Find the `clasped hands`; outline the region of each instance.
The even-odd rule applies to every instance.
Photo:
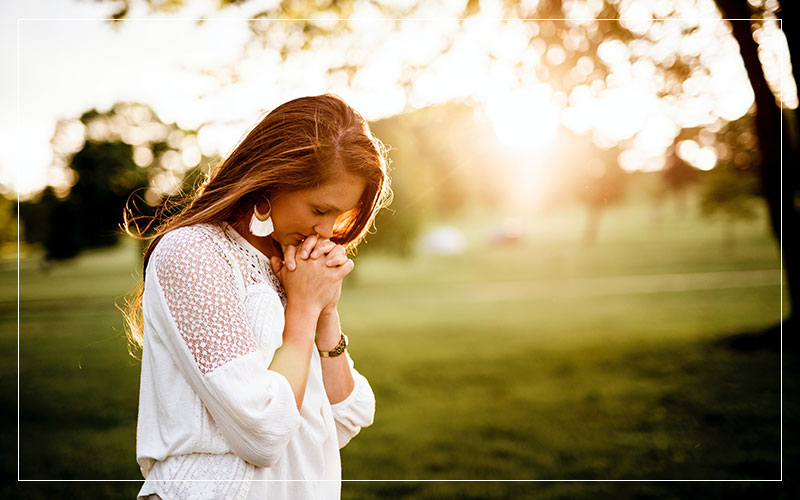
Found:
[[[354,267],[354,263],[346,255],[344,247],[328,239],[311,234],[298,246],[290,245],[284,248],[284,260],[274,256],[270,259],[271,268],[281,281],[287,293],[287,298],[290,302],[301,303],[319,310],[320,316],[335,313],[340,296],[342,280]]]

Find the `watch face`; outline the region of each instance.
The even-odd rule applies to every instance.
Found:
[[[339,343],[330,353],[331,356],[337,356],[343,353],[347,345],[347,338],[343,333]]]

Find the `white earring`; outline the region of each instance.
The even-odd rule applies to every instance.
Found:
[[[274,226],[270,216],[271,212],[271,203],[268,212],[264,214],[259,213],[257,205],[254,205],[254,212],[250,220],[249,229],[254,236],[264,237],[274,232]],[[270,201],[267,199],[268,205]]]

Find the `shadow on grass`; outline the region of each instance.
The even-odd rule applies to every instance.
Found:
[[[795,356],[800,355],[800,322],[793,315],[782,322],[763,329],[732,334],[719,339],[718,344],[738,351],[752,351],[763,350]]]

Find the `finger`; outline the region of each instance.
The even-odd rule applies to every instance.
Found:
[[[293,245],[288,245],[284,253],[284,262],[287,268],[291,271],[296,270],[296,258],[297,248]]]
[[[283,262],[279,257],[275,256],[274,256],[270,258],[270,265],[272,269],[273,273],[277,275],[283,267]]]
[[[337,261],[341,261],[342,257],[346,258],[346,252],[343,246],[337,244],[327,255],[326,264],[331,267],[333,262]],[[340,263],[335,265],[342,264]]]
[[[314,259],[321,257],[323,255],[329,254],[337,245],[330,240],[325,239],[321,239],[317,242],[316,246],[311,254],[311,258]]]
[[[307,237],[300,246],[299,253],[300,257],[304,259],[308,259],[309,255],[315,246],[318,238],[315,234]]]
[[[344,276],[348,274],[354,269],[355,263],[350,259],[346,259],[346,262],[339,267],[343,272],[342,276],[344,277]]]
[[[339,255],[341,256],[336,256],[332,258],[328,258],[326,261],[326,266],[329,267],[337,267],[342,265],[346,263],[349,259],[344,255]]]

